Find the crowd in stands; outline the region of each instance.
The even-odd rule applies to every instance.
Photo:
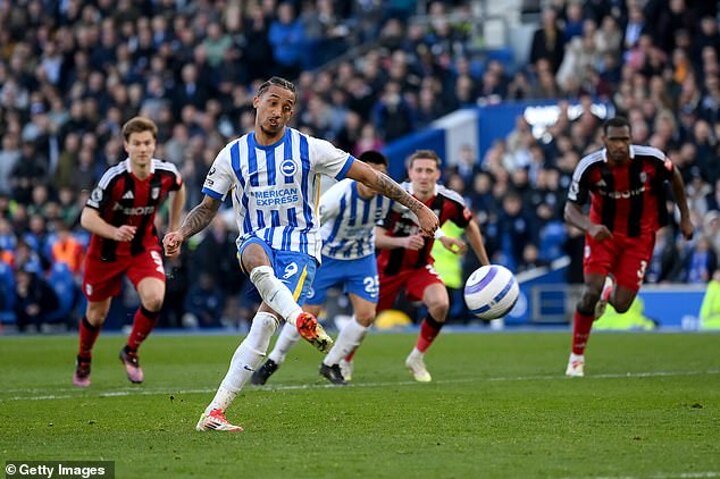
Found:
[[[653,146],[663,151],[682,173],[697,233],[693,242],[680,242],[676,223],[659,231],[653,259],[648,267],[647,282],[707,283],[717,267],[720,242],[720,41],[717,3],[690,0],[605,2],[555,1],[542,13],[542,24],[534,34],[530,52],[530,63],[506,83],[513,99],[551,97],[577,99],[583,107],[580,115],[570,114],[567,101],[559,100],[560,118],[538,139],[525,119],[519,117],[514,131],[506,138],[496,141],[480,161],[469,157],[459,172],[468,188],[466,194],[475,210],[490,212],[483,224],[491,256],[520,270],[555,259],[562,250],[577,261],[570,269],[570,282],[581,282],[582,235],[563,225],[562,212],[572,173],[582,155],[601,148],[601,122],[591,107],[592,99],[613,104],[616,113],[630,119],[633,143]]]
[[[529,64],[518,65],[488,58],[474,47],[470,1],[407,2],[402,0],[345,2],[329,0],[280,1],[73,0],[0,1],[0,278],[0,310],[16,312],[18,324],[32,324],[67,307],[66,295],[56,285],[76,284],[87,239],[77,221],[88,192],[105,169],[125,158],[120,131],[123,122],[138,113],[152,118],[159,126],[157,157],[176,163],[188,186],[188,205],[196,205],[207,168],[226,141],[253,128],[252,95],[259,81],[275,73],[296,80],[300,95],[294,126],[328,140],[356,155],[421,129],[445,113],[481,102],[543,99],[600,100],[609,102],[632,121],[633,141],[662,148],[684,173],[699,234],[690,247],[679,246],[673,226],[659,234],[656,259],[649,267],[650,281],[707,282],[717,262],[720,194],[720,78],[717,6],[714,2],[683,0],[553,0],[548,3],[529,49]],[[467,150],[460,164],[445,173],[444,181],[464,195],[480,218],[493,260],[520,270],[546,263],[567,252],[581,258],[582,236],[563,225],[562,212],[569,176],[582,154],[599,146],[600,120],[588,110],[578,118],[569,117],[563,100],[559,122],[540,140],[522,118],[511,136],[497,141],[482,159]],[[244,281],[235,263],[233,222],[217,220],[174,264],[168,264],[168,296],[163,321],[168,326],[214,326],[245,317],[252,305],[244,298]],[[419,10],[431,20],[415,23],[404,20]],[[449,22],[444,13],[457,12],[464,20]],[[75,308],[83,297],[74,291]]]

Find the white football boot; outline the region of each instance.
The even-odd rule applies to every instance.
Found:
[[[353,361],[347,361],[344,357],[339,363],[340,370],[343,377],[346,381],[350,381],[352,377],[353,369]]]
[[[222,410],[218,409],[214,409],[208,413],[203,413],[200,418],[196,426],[196,430],[201,432],[208,431],[241,432],[242,432],[244,428],[232,424],[226,419]]]
[[[416,349],[414,349],[407,358],[405,364],[410,371],[416,381],[424,383],[428,383],[432,381],[432,378],[425,365],[422,353],[416,352]]]
[[[584,355],[578,355],[571,353],[565,374],[569,377],[584,377],[584,364],[585,362]]]

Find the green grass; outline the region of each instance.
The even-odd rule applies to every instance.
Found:
[[[273,389],[248,388],[227,412],[230,419],[246,427],[241,434],[197,433],[193,427],[221,379],[239,338],[227,336],[153,336],[141,350],[147,382],[141,386],[129,385],[116,355],[124,340],[121,336],[100,337],[93,365],[93,385],[85,391],[70,386],[76,337],[0,337],[0,460],[115,460],[117,477],[282,477],[375,478],[580,477],[633,478],[674,477],[720,477],[720,334],[594,334],[590,343],[585,379],[568,379],[563,376],[569,345],[569,333],[508,333],[500,334],[444,334],[426,357],[435,382],[415,385],[402,364],[415,339],[414,335],[370,335],[357,356],[354,387],[328,388],[317,374],[320,354],[301,343],[271,381]]]

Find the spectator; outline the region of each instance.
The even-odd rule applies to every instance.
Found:
[[[69,226],[63,221],[57,221],[53,237],[48,239],[48,245],[53,263],[61,263],[67,265],[68,269],[75,275],[79,275],[81,268],[84,255],[84,249],[82,245],[71,233]]]
[[[15,287],[15,307],[16,323],[20,331],[23,332],[27,330],[29,326],[34,326],[35,330],[39,332],[42,324],[46,316],[57,308],[59,303],[56,293],[48,283],[42,277],[38,275],[39,271],[27,264],[16,270],[15,278],[16,282]]]
[[[678,276],[681,265],[680,259],[680,253],[675,242],[674,233],[671,227],[666,226],[659,229],[656,234],[656,239],[653,252],[652,257],[647,269],[646,281],[649,283],[664,283],[676,280],[675,276]]]
[[[412,109],[402,96],[400,85],[395,82],[387,82],[382,96],[374,106],[372,117],[374,122],[385,141],[391,141],[409,133],[413,130],[414,126],[413,121],[414,113]]]
[[[0,194],[9,194],[11,191],[11,186],[10,175],[13,171],[17,162],[21,157],[21,152],[19,146],[19,139],[17,135],[8,132],[2,136],[2,148],[0,151]]]
[[[681,274],[679,280],[684,283],[693,284],[707,283],[711,278],[712,273],[718,268],[717,256],[708,238],[702,236],[696,240],[695,244],[686,254],[683,263]]]
[[[220,288],[216,286],[214,277],[206,273],[201,273],[197,279],[191,283],[190,287],[185,300],[185,314],[183,317],[183,325],[187,327],[197,327],[206,328],[217,327],[221,325],[220,318],[222,317],[224,301],[223,293]]]
[[[20,156],[10,173],[12,189],[12,196],[18,202],[26,205],[30,203],[32,196],[32,191],[34,187],[46,181],[48,172],[47,165],[47,159],[37,151],[33,142],[23,142]]]
[[[273,56],[278,65],[279,69],[276,73],[281,77],[293,79],[297,77],[301,71],[303,54],[302,53],[305,43],[305,36],[302,24],[297,18],[294,6],[289,2],[283,2],[278,6],[277,19],[271,23],[268,34],[268,39],[273,49]]]
[[[530,63],[537,68],[538,61],[543,59],[548,61],[550,69],[554,76],[560,66],[564,55],[564,32],[558,25],[556,12],[552,8],[548,8],[543,11],[541,27],[535,31],[532,41],[530,53]]]
[[[512,269],[517,267],[517,263],[523,256],[523,250],[526,244],[531,243],[533,239],[531,233],[531,223],[526,215],[523,211],[523,204],[520,195],[514,192],[508,194],[504,199],[502,205],[502,210],[499,221],[499,228],[501,245],[501,249],[507,259],[508,266]]]
[[[236,232],[230,231],[222,217],[217,216],[213,221],[211,226],[191,256],[192,260],[189,269],[190,277],[198,277],[204,273],[212,278],[223,278],[218,285],[226,295],[234,295],[239,293],[244,281],[244,277],[237,266],[237,261],[235,243]]]

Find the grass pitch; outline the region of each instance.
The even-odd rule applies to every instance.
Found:
[[[570,333],[525,333],[451,334],[442,335],[426,356],[434,381],[430,384],[415,384],[402,364],[416,337],[408,334],[369,335],[357,356],[353,387],[329,387],[317,373],[321,356],[307,344],[299,344],[265,389],[248,387],[227,413],[229,418],[247,430],[240,434],[195,433],[194,425],[222,377],[239,338],[228,336],[152,336],[140,352],[147,382],[139,387],[128,383],[116,354],[126,339],[121,336],[101,336],[96,347],[91,388],[80,391],[71,386],[76,337],[0,337],[0,463],[9,460],[113,460],[118,478],[201,477],[455,478],[504,477],[704,478],[720,476],[720,334],[594,334],[589,344],[585,379],[564,378]]]

